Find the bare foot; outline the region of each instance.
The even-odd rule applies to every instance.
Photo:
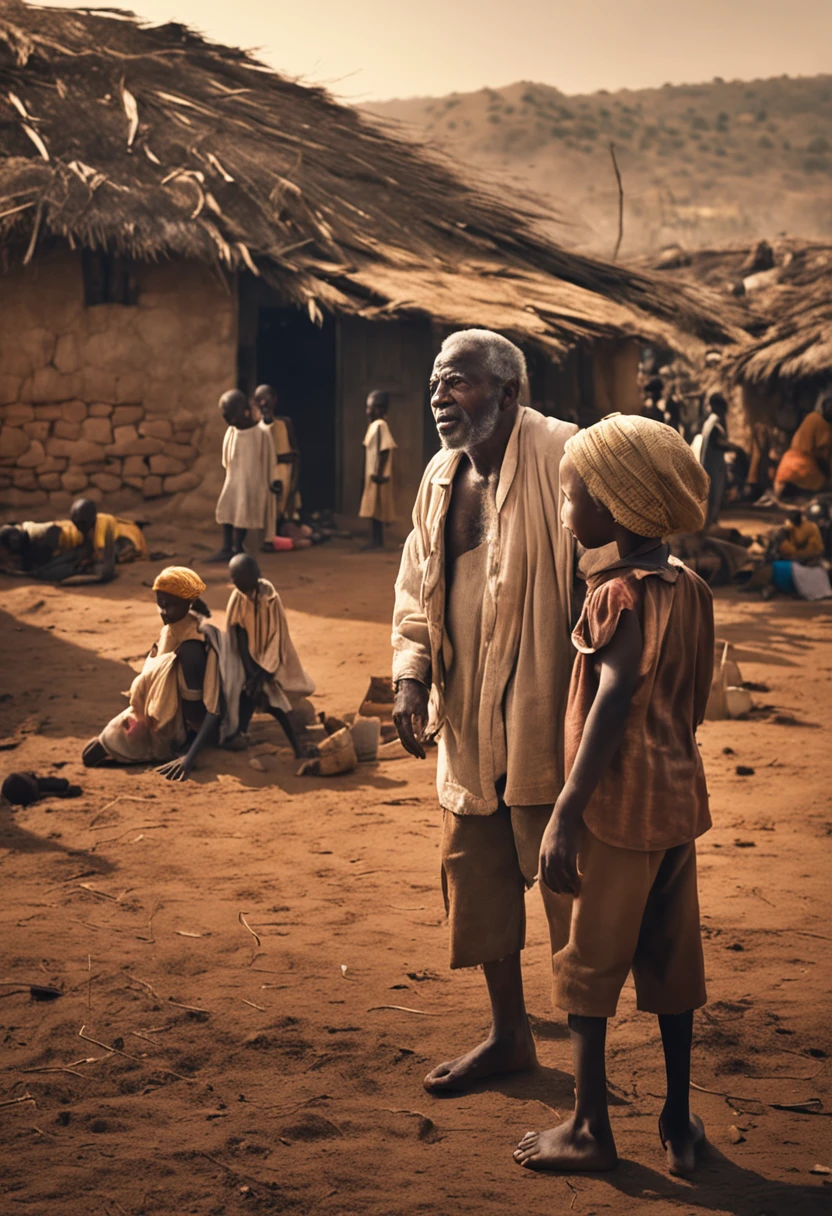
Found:
[[[662,1116],[659,1121],[659,1134],[666,1153],[669,1174],[679,1177],[686,1177],[694,1172],[706,1140],[703,1122],[697,1115],[691,1115],[687,1129],[680,1135],[666,1133]]]
[[[492,1076],[503,1075],[533,1070],[537,1063],[536,1050],[530,1028],[527,1023],[524,1030],[513,1036],[502,1038],[491,1036],[468,1053],[451,1061],[445,1062],[433,1069],[424,1080],[424,1087],[429,1093],[436,1094],[464,1092],[480,1081]]]
[[[235,554],[229,550],[221,550],[216,553],[206,558],[202,559],[205,563],[218,564],[223,563],[227,564]]]
[[[590,1171],[601,1172],[611,1170],[619,1163],[611,1129],[608,1123],[604,1127],[592,1130],[586,1121],[578,1123],[573,1115],[570,1119],[549,1130],[529,1132],[523,1137],[513,1155],[515,1162],[523,1167],[540,1171],[547,1170],[567,1172]]]

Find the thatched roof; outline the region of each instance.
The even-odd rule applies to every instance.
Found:
[[[378,315],[428,315],[451,325],[479,322],[539,343],[555,358],[581,337],[634,335],[683,348],[685,338],[721,343],[733,335],[725,313],[708,293],[560,249],[536,231],[534,210],[498,199],[475,181],[458,176],[452,166],[379,122],[335,102],[325,91],[284,78],[245,52],[211,43],[178,23],[149,28],[130,14],[114,10],[57,10],[0,0],[0,248],[7,259],[30,260],[44,243],[59,241],[145,260],[179,256],[212,261],[224,270],[261,274],[317,320],[322,310]]]

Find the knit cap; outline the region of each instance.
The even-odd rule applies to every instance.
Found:
[[[587,429],[580,431],[567,442],[565,449],[592,496],[606,507],[618,523],[642,537],[664,537],[677,533],[696,531],[703,526],[709,478],[682,437],[674,428],[639,415],[612,414]]]

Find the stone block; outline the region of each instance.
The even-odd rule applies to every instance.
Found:
[[[81,422],[88,416],[88,407],[86,403],[80,400],[69,400],[63,402],[61,406],[61,416],[65,421],[74,422]]]
[[[48,454],[42,464],[37,467],[37,471],[39,475],[48,473],[63,472],[68,466],[68,460],[64,457],[55,457]]]
[[[148,474],[148,467],[147,458],[139,455],[125,457],[121,474],[125,477],[142,478]]]
[[[191,442],[195,434],[196,428],[189,428],[187,429],[176,429],[173,433],[172,439],[174,443],[189,445]]]
[[[40,489],[47,491],[61,490],[61,478],[59,473],[55,472],[38,474],[38,484]]]
[[[113,443],[119,445],[137,440],[139,436],[136,426],[131,424],[125,425],[116,424],[114,419],[113,432]]]
[[[179,313],[166,309],[141,309],[136,319],[136,328],[141,338],[155,353],[161,349],[174,345],[178,347],[182,336],[182,330]]]
[[[145,498],[153,498],[161,496],[163,492],[163,482],[160,476],[151,475],[145,478],[142,487],[142,493]]]
[[[90,478],[90,482],[106,494],[114,492],[122,487],[122,478],[107,472],[98,472],[92,474]]]
[[[49,330],[40,327],[27,330],[16,336],[15,343],[17,350],[26,356],[29,362],[29,370],[33,372],[45,367],[52,362],[55,354],[57,342],[55,334]]]
[[[174,428],[183,430],[192,429],[199,421],[199,417],[192,411],[185,408],[179,408],[172,414],[171,419]]]
[[[71,467],[61,475],[61,484],[63,489],[71,493],[76,494],[83,490],[85,490],[89,482],[88,475],[77,468]]]
[[[141,371],[123,373],[117,376],[116,395],[115,400],[119,403],[133,403],[144,400],[147,390],[147,375]]]
[[[5,425],[0,428],[0,457],[9,460],[15,460],[29,447],[30,437],[20,428]]]
[[[77,440],[81,438],[82,432],[80,423],[70,422],[60,419],[53,424],[52,433],[54,437],[66,440]]]
[[[74,500],[74,496],[68,492],[63,490],[51,491],[48,496],[50,505],[58,512],[64,514],[69,511]]]
[[[14,403],[6,405],[3,412],[4,416],[4,421],[9,425],[16,426],[20,426],[25,423],[33,421],[35,417],[34,409],[32,405],[27,403]]]
[[[71,440],[51,437],[47,441],[45,446],[48,453],[53,456],[62,456],[67,458],[71,464],[81,465],[105,460],[105,448],[101,445],[93,443],[83,439]]]
[[[46,458],[46,453],[43,445],[38,439],[32,439],[29,446],[26,451],[17,458],[17,467],[27,469],[34,469],[43,463]]]
[[[114,428],[138,423],[144,416],[144,409],[141,405],[135,404],[129,405],[117,405],[113,408],[112,417],[112,424]]]
[[[196,448],[187,444],[180,444],[172,442],[167,442],[163,449],[163,454],[185,462],[187,464],[193,461],[198,454]]]
[[[95,367],[85,366],[82,375],[83,396],[90,401],[109,401],[114,402],[116,398],[116,376],[114,372],[106,371]]]
[[[62,413],[61,406],[56,404],[34,404],[35,420],[55,421],[62,418]]]
[[[57,339],[54,355],[52,361],[55,367],[64,374],[77,372],[79,368],[80,362],[77,337],[74,333],[61,334]]]
[[[152,437],[164,440],[170,440],[173,433],[173,428],[171,424],[167,419],[157,418],[147,418],[138,426],[139,434],[144,437]]]
[[[113,430],[109,418],[98,418],[88,417],[81,424],[82,437],[93,442],[108,445],[113,442]]]
[[[3,491],[3,505],[10,507],[23,508],[29,508],[44,505],[48,500],[46,492],[39,490],[30,490],[15,488],[10,488]]]
[[[196,489],[202,480],[199,475],[191,471],[187,471],[180,474],[165,477],[163,484],[164,494],[170,494],[189,491]]]
[[[37,481],[35,473],[33,469],[22,469],[18,466],[12,470],[12,482],[13,486],[23,489],[37,489]]]
[[[10,487],[12,484],[11,472],[6,472],[4,473],[0,472],[0,491]],[[2,505],[1,501],[0,505]]]
[[[186,466],[183,461],[174,458],[163,454],[151,455],[149,462],[151,473],[163,475],[173,475],[182,473],[186,470]]]
[[[18,401],[21,387],[23,382],[23,378],[18,376],[3,373],[0,377],[0,404],[4,405]],[[0,365],[5,366],[4,363]]]
[[[22,428],[27,435],[29,435],[30,439],[37,440],[42,443],[49,436],[51,425],[48,421],[42,420],[36,420],[24,423]]]
[[[122,457],[152,455],[159,453],[164,443],[160,440],[150,438],[138,438],[122,443],[116,442],[106,448],[106,455]]]
[[[97,402],[90,405],[88,411],[91,418],[109,418],[113,411],[113,406],[105,402]]]
[[[88,486],[84,493],[84,496],[99,505],[103,504],[104,495],[100,488],[93,486]]]
[[[77,397],[81,389],[81,377],[79,373],[64,375],[54,367],[49,366],[36,369],[32,378],[21,390],[31,402],[64,402]]]
[[[141,491],[143,487],[145,478],[142,476],[124,475],[123,479],[124,485],[137,490]]]

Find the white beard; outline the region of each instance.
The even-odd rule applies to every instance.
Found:
[[[500,420],[499,392],[495,392],[489,402],[488,409],[475,421],[471,421],[468,415],[463,415],[458,433],[448,437],[440,435],[440,440],[443,447],[449,450],[460,450],[469,451],[489,439],[494,432]]]

